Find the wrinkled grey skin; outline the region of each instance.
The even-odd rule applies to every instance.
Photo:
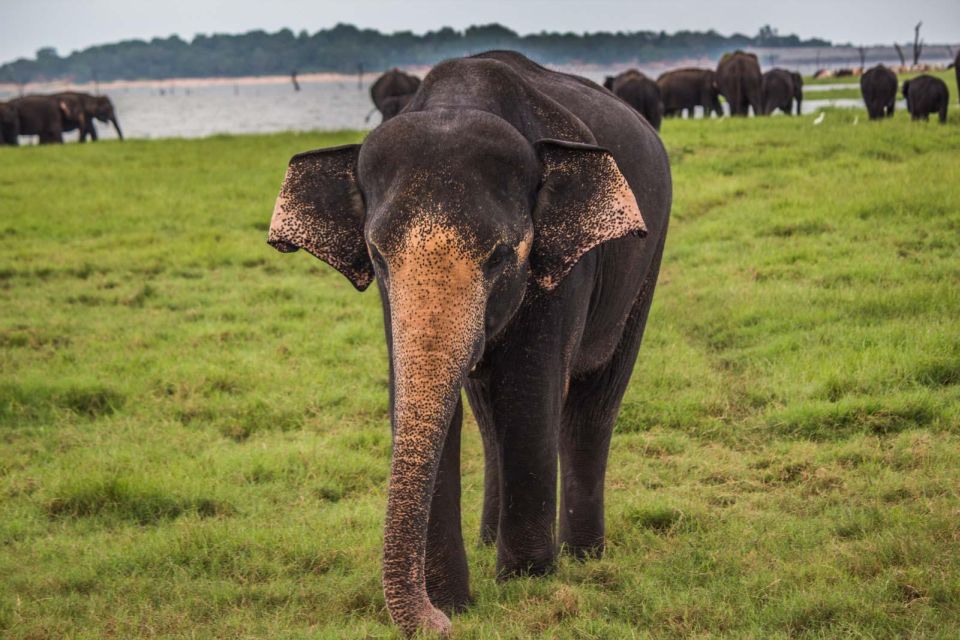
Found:
[[[656,82],[637,70],[630,69],[614,77],[607,77],[604,83],[604,87],[611,91],[639,112],[659,132],[663,114],[663,106],[659,87]]]
[[[661,93],[665,116],[670,117],[678,115],[682,116],[685,109],[689,118],[693,118],[695,106],[703,107],[705,118],[715,113],[719,117],[723,117],[723,111],[719,98],[720,94],[715,71],[707,69],[685,68],[666,72],[656,80]]]
[[[802,88],[797,87],[798,74],[792,73],[784,69],[777,68],[762,74],[762,86],[763,115],[770,115],[777,109],[788,115],[792,115],[795,101],[797,101],[797,114],[800,114],[800,106],[797,98],[798,94],[802,97]]]
[[[745,52],[738,50],[732,53],[725,54],[718,65],[717,72],[717,80],[720,91],[727,101],[732,116],[747,116],[751,107],[755,115],[763,115],[761,88],[762,76],[758,60],[755,54]]]
[[[380,76],[370,88],[371,98],[376,108],[381,114],[384,122],[397,115],[410,101],[420,85],[420,79],[395,68]]]
[[[557,479],[560,471],[559,544],[580,559],[600,555],[604,547],[604,477],[613,425],[637,355],[658,274],[672,197],[668,157],[653,127],[622,101],[586,79],[550,71],[513,52],[491,52],[435,65],[406,110],[374,130],[362,144],[301,154],[292,160],[271,221],[269,243],[285,253],[301,247],[339,269],[360,290],[376,280],[382,301],[390,365],[390,392],[393,447],[384,540],[383,585],[389,614],[407,636],[422,630],[450,633],[448,614],[470,604],[468,573],[460,521],[460,470],[461,388],[465,388],[482,436],[486,461],[481,539],[497,545],[497,572],[500,577],[551,572],[558,552]]]
[[[63,125],[64,132],[80,129],[80,142],[85,142],[88,136],[94,141],[98,140],[96,128],[94,124],[94,120],[113,124],[119,139],[123,141],[123,135],[117,119],[114,107],[109,98],[105,96],[94,96],[90,94],[78,92],[64,92],[52,95],[57,98],[72,102],[76,109],[82,110],[85,116],[83,122],[65,117]]]
[[[58,144],[63,142],[64,120],[71,120],[85,123],[85,116],[78,103],[74,101],[59,99],[53,96],[41,95],[30,95],[22,98],[18,98],[9,102],[16,108],[19,118],[19,135],[38,135],[40,144]]]
[[[945,124],[947,120],[947,114],[949,102],[949,91],[945,82],[936,77],[925,74],[904,82],[902,91],[907,103],[907,108],[911,115],[911,120],[929,120],[929,115],[933,113],[938,114],[940,124]]]
[[[19,125],[19,118],[18,111],[15,105],[8,102],[0,102],[0,144],[14,146],[18,145]]]
[[[861,92],[870,119],[875,120],[894,116],[898,86],[896,73],[880,63],[865,72],[860,79]]]

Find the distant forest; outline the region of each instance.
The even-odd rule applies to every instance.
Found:
[[[725,37],[712,30],[705,32],[683,31],[672,34],[648,31],[585,34],[561,33],[541,33],[522,36],[498,24],[470,27],[461,32],[448,27],[418,35],[405,31],[388,34],[340,23],[335,27],[312,34],[284,29],[272,34],[258,29],[241,35],[196,35],[190,43],[176,36],[95,46],[60,57],[54,48],[39,49],[35,59],[22,59],[0,66],[0,82],[20,83],[69,78],[77,82],[184,77],[267,75],[320,71],[354,73],[361,69],[375,71],[397,66],[430,65],[444,59],[494,49],[516,49],[543,63],[561,64],[566,63],[603,64],[715,55],[738,47],[829,47],[831,43],[821,39],[802,40],[795,35],[783,36],[767,25],[751,38],[740,34]]]

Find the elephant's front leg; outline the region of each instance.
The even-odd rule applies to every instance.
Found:
[[[559,425],[561,420],[563,385],[560,367],[547,365],[541,372],[519,371],[517,377],[508,376],[492,384],[493,407],[498,439],[500,508],[497,541],[497,574],[500,579],[520,575],[543,575],[553,570],[556,557],[556,536],[555,532]]]
[[[447,434],[438,468],[428,523],[428,532],[425,562],[425,576],[428,595],[434,606],[449,614],[464,609],[470,601],[468,569],[461,528],[461,509],[460,442],[463,410],[462,401],[458,401]]]

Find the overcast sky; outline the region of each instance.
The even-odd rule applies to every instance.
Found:
[[[724,34],[739,32],[752,35],[764,24],[805,37],[819,36],[838,42],[885,43],[911,40],[913,24],[923,19],[923,35],[927,42],[960,43],[960,0],[597,0],[107,0],[0,0],[0,63],[24,56],[32,57],[38,48],[51,45],[62,55],[87,46],[134,38],[146,39],[177,34],[188,40],[198,33],[238,33],[254,29],[273,31],[284,27],[312,32],[343,22],[384,31],[411,30],[418,33],[448,25],[460,29],[473,24],[498,22],[519,32],[560,31],[716,30]]]

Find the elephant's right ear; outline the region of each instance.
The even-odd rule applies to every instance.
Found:
[[[302,248],[344,274],[358,290],[364,291],[375,276],[363,236],[364,214],[363,199],[357,181],[357,159],[361,145],[348,145],[298,154],[291,159],[273,214],[268,235],[268,244],[282,252],[292,252]]]

